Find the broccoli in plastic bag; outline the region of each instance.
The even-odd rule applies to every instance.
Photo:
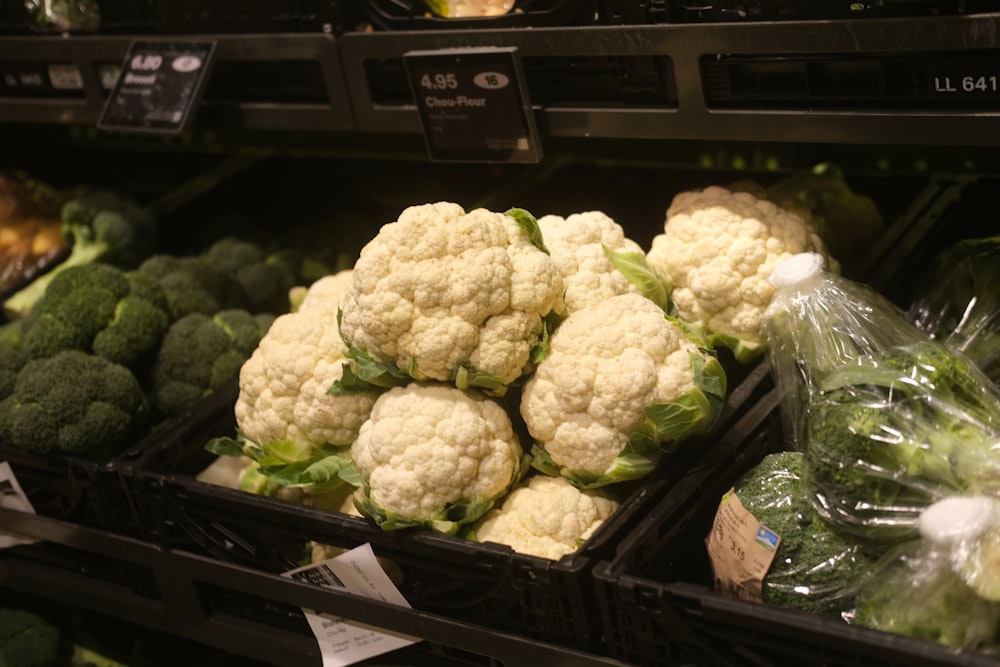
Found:
[[[24,0],[24,5],[34,23],[35,28],[42,31],[96,31],[100,26],[101,18],[98,0]]]
[[[1000,503],[992,497],[948,497],[930,506],[921,514],[919,522],[920,537],[893,548],[875,563],[870,575],[863,580],[859,588],[854,609],[844,615],[845,620],[853,624],[930,640],[955,648],[997,651],[1000,635]]]
[[[966,239],[950,245],[935,257],[931,268],[907,311],[908,318],[934,338],[961,352],[980,368],[995,383],[1000,384],[1000,235],[989,237]]]
[[[731,492],[754,519],[781,538],[766,572],[759,583],[762,602],[776,606],[829,616],[839,616],[851,607],[856,586],[866,575],[871,563],[855,541],[836,532],[823,520],[812,506],[804,490],[801,477],[802,452],[787,451],[770,454],[737,481]],[[732,548],[719,551],[712,548],[711,535],[708,541],[709,553],[720,589],[724,592],[729,588],[721,584],[734,574],[726,561],[732,557]],[[714,524],[719,531],[721,516]],[[745,582],[735,582],[742,587],[749,584]]]
[[[792,447],[804,453],[803,478],[813,504],[825,520],[871,545],[885,547],[915,537],[919,514],[930,504],[946,496],[980,494],[1000,496],[1000,390],[964,356],[935,341],[907,320],[902,310],[866,286],[823,270],[821,257],[803,253],[779,265],[771,277],[777,292],[763,320],[775,381],[781,393],[781,418]]]

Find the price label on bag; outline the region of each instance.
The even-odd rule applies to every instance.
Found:
[[[215,47],[215,41],[174,41],[135,40],[131,44],[97,126],[102,129],[160,133],[177,133],[186,129],[200,98],[210,70]]]
[[[538,163],[542,157],[540,141],[517,50],[513,47],[489,47],[415,51],[404,53],[404,64],[421,119],[429,156],[432,161],[473,162],[511,162]]]
[[[716,590],[728,596],[756,602],[762,602],[764,576],[768,573],[780,543],[780,536],[761,523],[745,508],[733,489],[729,489],[720,501],[711,533],[706,537],[706,546],[714,576]]]

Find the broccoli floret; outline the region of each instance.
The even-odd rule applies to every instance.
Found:
[[[172,324],[165,336],[152,369],[150,394],[152,403],[158,412],[165,416],[175,415],[189,408],[230,380],[237,377],[242,366],[252,353],[275,318],[269,314],[252,314],[244,310],[227,309],[210,316],[200,313],[192,313]]]
[[[26,351],[20,348],[13,348],[0,346],[0,399],[12,394],[17,376],[22,368],[27,364],[30,359]]]
[[[57,627],[44,617],[24,609],[13,607],[0,607],[0,667],[48,667],[56,664],[60,656],[61,633]]]
[[[22,325],[23,346],[34,359],[49,357],[63,350],[73,349],[95,354],[122,365],[136,369],[153,355],[170,323],[166,295],[156,282],[147,276],[102,263],[94,263],[68,268],[54,278],[42,298]]]
[[[180,256],[161,253],[150,256],[137,269],[138,273],[155,278],[165,293],[172,322],[192,313],[211,315],[225,309],[246,309],[247,301],[242,288],[234,278],[210,264],[205,258],[198,256]]]
[[[888,349],[874,363],[861,364],[824,378],[822,389],[810,400],[806,439],[806,483],[825,519],[874,544],[891,544],[914,534],[919,513],[942,494],[975,492],[996,489],[998,466],[993,453],[1000,421],[1000,407],[995,394],[986,390],[991,385],[972,364],[933,341]]]
[[[798,452],[781,452],[767,456],[734,485],[734,492],[744,506],[755,518],[780,536],[781,540],[771,565],[763,581],[763,601],[769,604],[824,615],[838,615],[849,607],[857,581],[869,568],[870,562],[855,541],[837,532],[821,518],[811,504],[802,483],[802,454]]]
[[[240,284],[246,296],[247,309],[253,312],[268,312],[280,314],[290,310],[288,291],[300,282],[300,269],[302,259],[297,252],[290,250],[268,251],[258,243],[230,236],[213,243],[202,255],[212,266],[232,277]]]
[[[26,316],[44,295],[50,282],[63,271],[72,267],[101,262],[125,269],[132,269],[156,248],[156,221],[147,210],[128,199],[108,191],[97,191],[71,200],[63,205],[61,213],[63,235],[72,241],[71,250],[65,259],[5,301],[4,308],[9,318],[14,319]]]
[[[20,369],[31,359],[23,345],[22,326],[24,320],[17,320],[0,325],[0,398],[4,398],[12,392],[16,377]]]
[[[129,369],[99,356],[75,350],[66,350],[47,358],[30,360],[18,374],[12,393],[0,402],[0,437],[6,444],[45,454],[56,451],[92,458],[102,458],[120,451],[148,428],[151,418],[151,409],[138,379]]]

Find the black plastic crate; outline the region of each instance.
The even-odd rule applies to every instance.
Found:
[[[389,560],[401,574],[400,589],[412,608],[580,650],[597,650],[601,642],[601,625],[589,579],[591,567],[601,555],[612,553],[620,537],[644,516],[649,507],[729,431],[732,423],[771,381],[764,364],[745,369],[745,379],[734,382],[717,429],[668,459],[653,476],[622,488],[626,495],[619,509],[580,550],[557,561],[515,553],[504,545],[476,542],[426,531],[384,531],[366,519],[256,495],[199,481],[195,476],[217,458],[203,449],[211,435],[233,435],[236,420],[219,425],[215,434],[203,430],[164,440],[122,469],[142,525],[149,531],[142,538],[166,549],[207,555],[219,560],[279,575],[304,563],[309,541],[346,549],[369,543],[378,557]]]
[[[738,478],[769,453],[784,449],[775,391],[750,412],[749,437],[742,446],[723,453],[720,468],[695,474],[680,482],[634,533],[622,540],[615,558],[595,564],[593,575],[601,605],[609,656],[638,664],[678,665],[693,662],[703,667],[719,667],[808,665],[827,667],[922,667],[941,666],[996,667],[998,658],[970,652],[957,652],[932,642],[845,624],[839,620],[727,597],[713,590],[711,569],[704,543],[721,497]]]
[[[597,654],[571,650],[493,629],[399,607],[390,603],[247,568],[188,553],[165,551],[145,542],[42,517],[0,508],[0,524],[47,543],[0,550],[0,579],[8,591],[17,591],[115,617],[128,623],[190,639],[262,663],[292,667],[321,664],[320,648],[305,621],[303,608],[356,620],[360,623],[423,638],[415,644],[357,663],[374,667],[493,667],[543,662],[580,667],[621,666],[619,662]]]
[[[721,497],[737,480],[770,453],[787,449],[779,406],[780,398],[776,389],[746,413],[741,429],[743,441],[729,440],[730,447],[713,450],[715,469],[698,470],[679,482],[650,513],[646,520],[620,543],[615,557],[595,564],[593,575],[601,607],[609,656],[640,664],[682,664],[690,660],[707,667],[810,665],[826,667],[915,667],[937,665],[987,666],[1000,664],[996,656],[950,649],[933,642],[857,626],[836,619],[735,599],[716,592],[705,543]],[[904,308],[936,252],[952,242],[996,230],[994,224],[981,221],[997,182],[993,178],[945,178],[935,199],[894,238],[885,240],[888,249],[864,281]]]
[[[155,426],[134,444],[114,457],[104,461],[56,454],[41,455],[19,448],[0,443],[0,460],[9,463],[15,477],[37,514],[128,536],[137,536],[146,531],[137,521],[137,514],[119,471],[122,465],[142,456],[147,449],[154,447],[164,438],[182,437],[210,427],[214,419],[227,418],[239,387],[235,379],[192,408]]]

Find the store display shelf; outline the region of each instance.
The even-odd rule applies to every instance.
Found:
[[[134,40],[210,40],[216,43],[213,69],[196,114],[196,121],[211,127],[236,126],[249,129],[268,130],[307,127],[315,131],[343,131],[355,129],[339,62],[335,37],[325,34],[227,34],[187,35],[131,35],[16,36],[0,38],[0,122],[97,125],[109,94],[116,82],[128,48]]]
[[[15,547],[0,554],[0,578],[6,587],[86,606],[134,622],[279,665],[319,664],[319,650],[306,629],[283,628],[224,613],[213,613],[207,588],[250,594],[277,604],[335,614],[383,629],[420,637],[427,641],[423,651],[452,649],[481,657],[484,665],[497,658],[503,664],[539,664],[591,667],[625,665],[617,660],[572,650],[326,588],[318,587],[189,553],[163,550],[149,543],[53,519],[7,509],[0,509],[0,527],[3,531],[44,541],[41,545]],[[71,568],[45,562],[31,550],[55,544],[74,551]],[[122,567],[89,576],[83,569],[87,558],[120,563]]]
[[[1000,28],[1000,12],[968,15],[789,21],[761,21],[448,30],[345,31],[339,34],[294,33],[197,35],[218,41],[218,63],[196,117],[197,128],[421,134],[420,119],[402,59],[410,51],[514,46],[523,66],[523,78],[542,136],[629,139],[671,139],[873,143],[903,145],[998,145],[1000,97],[995,36]],[[0,41],[0,120],[21,123],[96,124],[131,37],[126,35],[9,37]]]

